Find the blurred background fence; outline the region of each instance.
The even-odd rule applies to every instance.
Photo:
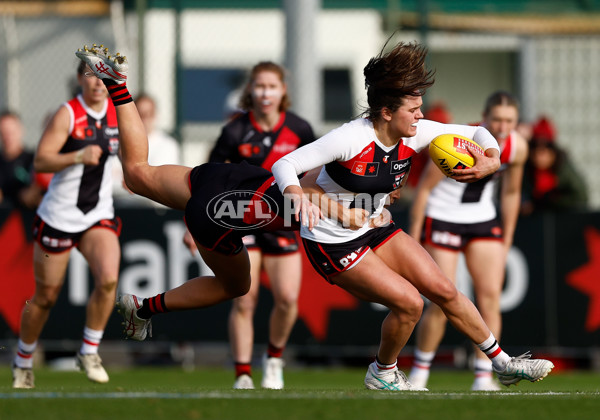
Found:
[[[589,186],[591,211],[600,208],[600,0],[469,0],[195,0],[57,1],[4,1],[0,2],[0,108],[18,111],[25,123],[27,147],[35,148],[48,116],[76,92],[74,51],[83,44],[102,43],[125,54],[131,62],[130,89],[133,94],[147,93],[157,99],[159,126],[173,134],[182,145],[185,164],[196,165],[205,162],[227,114],[235,104],[235,96],[250,66],[261,60],[272,60],[288,66],[293,110],[310,121],[318,135],[360,114],[366,104],[362,71],[369,58],[377,54],[393,33],[393,42],[418,40],[430,49],[428,65],[436,70],[436,82],[425,97],[426,104],[442,101],[449,107],[455,123],[479,122],[485,98],[494,90],[503,89],[515,93],[522,103],[522,117],[526,124],[545,114],[557,125],[558,143],[567,149]],[[585,262],[584,235],[578,235],[578,246],[559,250]],[[551,337],[553,326],[536,345],[553,347],[564,343]],[[592,334],[576,346],[597,346],[597,327],[585,333]],[[156,291],[173,286],[172,272],[166,274]],[[551,258],[545,253],[536,263],[547,268]],[[566,280],[553,272],[547,274],[561,284]],[[591,212],[591,226],[599,225]],[[565,322],[554,317],[552,323]]]
[[[303,0],[195,0],[51,1],[0,1],[0,108],[9,108],[21,113],[27,127],[27,142],[34,148],[47,116],[76,89],[74,50],[84,44],[103,43],[128,55],[132,65],[130,87],[133,93],[148,92],[159,101],[159,126],[175,134],[183,147],[186,164],[193,165],[204,162],[247,69],[260,60],[273,60],[289,66],[293,108],[315,126],[319,134],[359,114],[365,104],[362,70],[368,59],[379,52],[385,41],[395,30],[394,40],[420,41],[430,48],[429,66],[437,70],[436,83],[426,96],[426,102],[444,101],[458,123],[478,122],[485,97],[494,90],[503,89],[516,93],[522,103],[522,117],[527,123],[544,114],[556,123],[559,143],[567,147],[589,184],[593,209],[600,208],[600,58],[600,0],[453,1],[449,0]]]

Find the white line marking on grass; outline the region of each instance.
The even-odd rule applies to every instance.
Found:
[[[592,396],[599,396],[600,392],[494,392],[460,393],[412,392],[395,392],[391,391],[371,392],[297,392],[277,391],[273,392],[233,391],[229,392],[223,391],[206,391],[208,392],[185,393],[141,392],[106,392],[102,393],[84,392],[26,392],[0,393],[0,399],[285,399],[315,399],[332,400],[355,399],[419,399],[423,400],[430,399],[468,399],[487,398],[491,396],[495,398],[520,397],[566,397],[587,395]]]

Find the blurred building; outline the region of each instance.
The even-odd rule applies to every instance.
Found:
[[[595,1],[525,0],[519,1],[385,0],[309,0],[297,4],[319,4],[312,30],[299,30],[290,36],[304,37],[314,35],[313,57],[318,62],[322,111],[318,121],[311,121],[320,134],[359,114],[365,106],[362,70],[368,59],[378,53],[389,36],[395,31],[393,42],[419,40],[430,48],[429,65],[437,70],[436,83],[424,99],[428,102],[443,100],[451,109],[456,123],[479,120],[481,105],[490,91],[502,89],[514,92],[523,102],[522,116],[527,121],[543,113],[556,122],[561,137],[557,141],[567,147],[577,166],[583,167],[590,188],[592,208],[600,208],[600,131],[600,34],[600,3]],[[0,1],[0,108],[16,109],[22,116],[34,141],[41,132],[41,119],[62,100],[69,99],[75,75],[76,60],[73,51],[85,43],[100,42],[124,52],[132,61],[131,88],[133,93],[145,91],[157,98],[161,107],[160,127],[175,134],[182,143],[187,165],[204,162],[224,120],[223,111],[228,94],[237,88],[247,69],[258,60],[272,60],[285,63],[291,39],[286,37],[286,0],[116,0],[56,1]],[[289,68],[291,75],[298,69]]]

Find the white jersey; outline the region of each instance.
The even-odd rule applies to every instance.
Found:
[[[279,160],[271,169],[282,192],[290,185],[300,185],[297,175],[325,164],[316,182],[330,197],[340,202],[347,208],[360,207],[368,210],[372,218],[377,217],[381,212],[388,198],[389,193],[401,186],[410,169],[412,157],[428,145],[437,136],[443,134],[458,134],[474,139],[483,149],[498,148],[497,142],[485,128],[451,124],[443,124],[427,120],[419,120],[417,127],[417,133],[414,137],[404,138],[394,146],[386,146],[380,142],[375,133],[372,122],[366,119],[356,119],[334,130],[312,143],[295,150]],[[365,234],[370,228],[368,224],[355,231],[343,227],[336,219],[323,218],[310,232],[307,227],[301,226],[301,236],[306,239],[323,243],[344,243]]]
[[[63,105],[69,110],[71,119],[68,138],[60,152],[66,153],[81,149],[86,146],[95,144],[100,146],[103,152],[100,158],[100,164],[96,166],[80,164],[74,164],[54,174],[47,191],[37,211],[40,218],[47,224],[56,229],[66,232],[73,233],[85,231],[100,220],[114,218],[111,167],[118,151],[119,145],[116,115],[112,102],[107,100],[102,112],[96,112],[88,107],[80,95]]]
[[[462,183],[450,178],[445,177],[433,188],[429,196],[425,212],[426,216],[434,219],[454,223],[462,223],[466,224],[483,222],[495,219],[497,215],[495,195],[499,176],[509,163],[514,161],[516,150],[516,134],[512,131],[501,147],[501,167],[496,173],[486,178],[473,183]]]

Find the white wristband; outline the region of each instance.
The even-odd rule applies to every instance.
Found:
[[[84,149],[79,149],[76,154],[74,159],[75,163],[75,164],[79,164],[83,162],[83,159]]]

